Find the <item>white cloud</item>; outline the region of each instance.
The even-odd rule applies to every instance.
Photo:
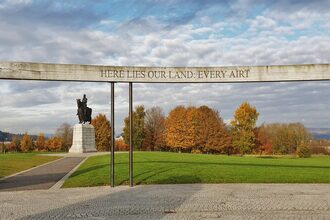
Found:
[[[226,20],[214,22],[212,18],[203,14],[206,10],[200,11],[194,22],[173,26],[159,20],[153,16],[133,19],[126,23],[116,23],[111,19],[101,19],[97,24],[103,27],[96,30],[90,27],[75,29],[59,25],[36,24],[29,22],[14,25],[9,21],[0,20],[0,29],[7,30],[0,35],[0,60],[12,60],[23,61],[117,65],[156,66],[210,66],[233,65],[263,65],[313,63],[330,63],[330,37],[325,30],[322,34],[306,35],[297,33],[297,30],[308,32],[314,28],[313,24],[329,25],[330,16],[328,12],[320,16],[306,8],[298,12],[292,11],[289,15],[281,10],[267,11],[249,20],[230,18],[230,22]],[[262,113],[259,122],[276,122],[299,121],[303,120],[308,127],[329,127],[330,120],[327,114],[330,104],[329,82],[311,82],[313,83],[229,84],[134,84],[135,104],[144,104],[147,108],[159,104],[167,114],[175,105],[201,105],[206,104],[218,109],[226,122],[230,120],[236,108],[244,101],[250,101]],[[24,132],[28,128],[35,134],[41,130],[51,133],[63,122],[76,123],[75,110],[75,99],[86,93],[89,99],[89,103],[94,110],[94,115],[104,112],[109,116],[109,84],[77,83],[59,83],[0,81],[0,95],[5,96],[6,100],[2,101],[0,112],[0,130]],[[127,115],[128,101],[127,84],[116,84],[117,133],[121,131],[123,118]],[[251,1],[239,1],[247,6]],[[239,5],[232,5],[233,9],[239,10]],[[108,31],[106,27],[112,26],[115,30]],[[320,95],[315,99],[315,92]],[[305,27],[300,24],[306,21]]]
[[[20,7],[28,5],[32,3],[32,0],[6,0],[2,3],[0,3],[0,9],[3,9],[11,7]]]

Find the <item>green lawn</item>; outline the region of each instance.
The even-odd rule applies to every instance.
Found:
[[[146,152],[136,152],[134,155],[134,180],[135,184],[158,184],[181,183],[330,183],[330,157],[326,156],[315,156],[311,158],[295,158],[287,156],[279,157],[263,157],[249,156],[241,157],[235,156],[174,153]],[[109,175],[110,171],[109,162],[109,156],[96,156],[90,158],[65,182],[64,187],[90,186],[109,185]],[[124,184],[128,184],[128,153],[115,154],[115,179],[116,185]]]
[[[0,178],[19,172],[28,169],[54,160],[59,158],[61,157],[49,156],[41,156],[36,153],[8,153],[6,154],[0,154]]]

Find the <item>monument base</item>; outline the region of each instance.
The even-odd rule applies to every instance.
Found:
[[[69,153],[79,153],[96,152],[95,141],[95,130],[93,126],[89,124],[75,124],[73,130],[73,143],[70,149],[69,148]]]

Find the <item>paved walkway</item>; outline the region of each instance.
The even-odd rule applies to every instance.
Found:
[[[66,157],[64,158],[45,165],[36,168],[9,178],[0,181],[0,191],[10,191],[25,190],[48,189],[50,188],[59,181],[83,160],[84,160],[84,157]]]
[[[0,219],[15,219],[19,218],[28,219],[242,219],[246,220],[253,219],[305,219],[321,219],[326,220],[330,219],[330,184],[184,184],[182,185],[155,185],[137,186],[133,188],[122,186],[114,188],[106,187],[77,188],[67,189],[8,192],[0,192]]]

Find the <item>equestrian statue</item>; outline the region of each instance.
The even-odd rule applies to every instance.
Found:
[[[88,121],[90,125],[92,119],[91,118],[92,113],[92,109],[88,107],[87,106],[87,99],[85,94],[84,93],[82,101],[81,99],[77,99],[77,105],[78,109],[77,110],[77,114],[79,119],[79,123],[81,124],[85,124]]]

